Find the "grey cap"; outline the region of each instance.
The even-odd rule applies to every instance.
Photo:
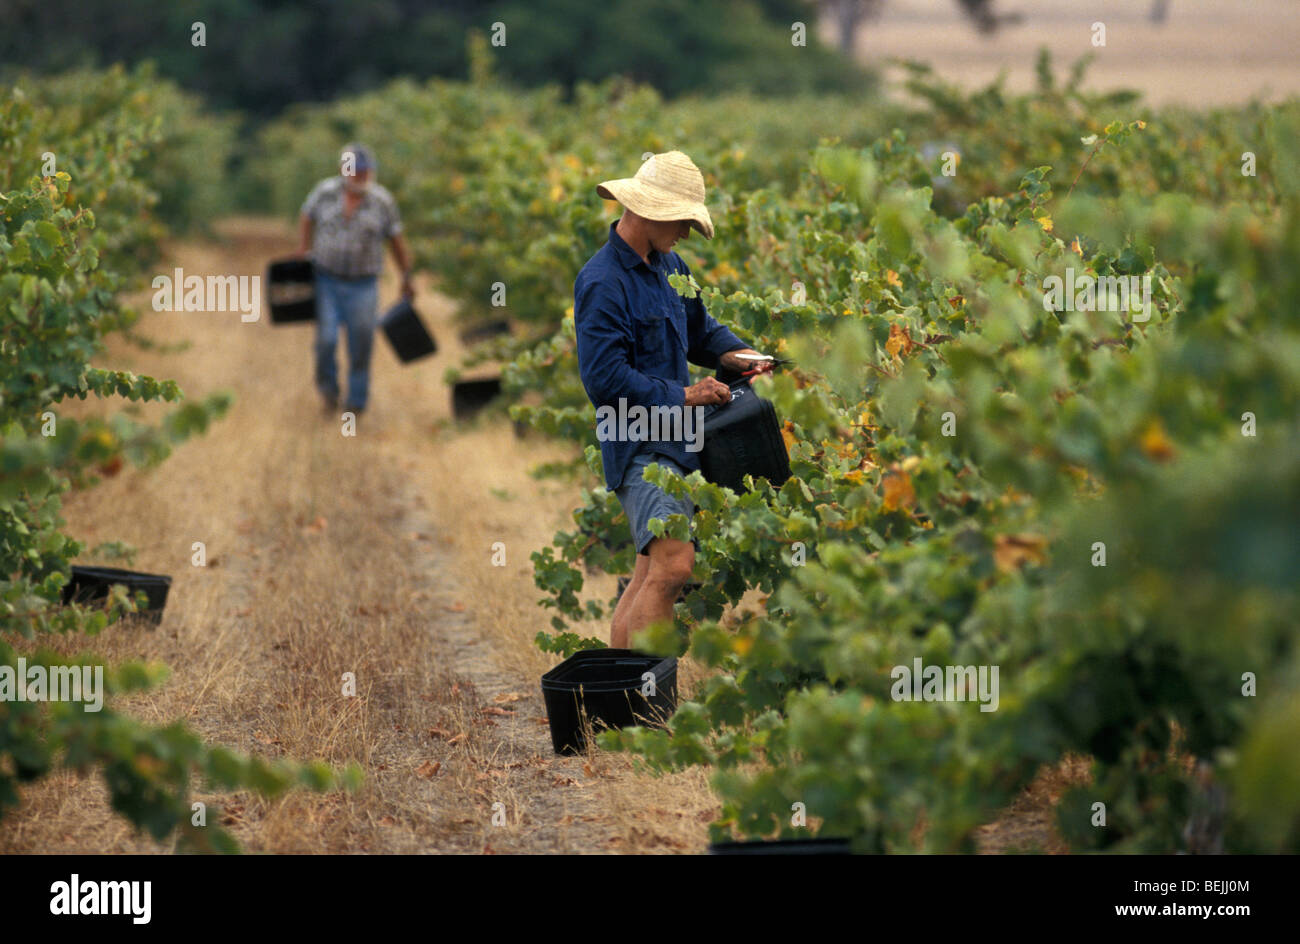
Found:
[[[346,160],[350,153],[353,157],[355,171],[375,170],[376,164],[372,151],[364,145],[358,142],[353,142],[345,145],[340,155],[340,165]]]

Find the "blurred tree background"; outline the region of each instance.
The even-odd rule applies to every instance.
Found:
[[[50,72],[77,67],[154,59],[160,74],[204,95],[212,104],[267,118],[294,102],[324,101],[376,87],[395,76],[466,78],[469,72],[466,33],[473,28],[490,35],[493,22],[506,24],[506,47],[492,50],[499,77],[523,85],[558,83],[569,88],[579,81],[622,75],[651,84],[669,97],[693,91],[747,90],[766,95],[873,89],[871,75],[816,39],[814,26],[825,4],[809,0],[604,0],[351,0],[182,0],[159,5],[156,0],[5,0],[0,10],[0,79],[19,69]],[[806,47],[793,46],[791,27],[797,21],[807,25]],[[206,46],[193,45],[194,23],[204,24]]]

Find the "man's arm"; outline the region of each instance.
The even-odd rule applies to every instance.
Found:
[[[739,353],[756,353],[732,332],[709,315],[699,295],[694,298],[684,298],[689,346],[687,357],[688,361],[701,367],[716,368],[720,366],[739,372],[758,366],[727,356]],[[689,276],[690,270],[682,260],[679,273]]]
[[[313,223],[311,217],[304,213],[300,216],[299,227],[299,245],[297,250],[297,254],[304,257],[309,254],[311,246],[313,227]]]
[[[401,276],[401,290],[404,297],[409,299],[414,295],[411,279],[411,265],[409,251],[404,239],[401,219],[395,200],[385,191],[388,218],[386,223],[385,234],[389,239],[389,245]]]
[[[401,289],[403,296],[409,299],[414,295],[411,279],[411,267],[409,253],[403,237],[400,232],[392,236],[389,242],[390,248],[401,275]]]
[[[306,257],[311,249],[314,224],[320,202],[326,186],[326,181],[321,181],[314,186],[305,199],[300,210],[299,229],[299,244],[297,252],[299,256]]]
[[[725,386],[712,377],[686,388],[668,380],[649,376],[632,367],[635,342],[630,318],[612,291],[599,283],[575,286],[575,320],[579,369],[584,388],[597,406],[616,406],[619,398],[625,398],[629,405],[654,406],[691,406],[722,402],[729,394]]]

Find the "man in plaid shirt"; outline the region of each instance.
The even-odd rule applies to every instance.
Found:
[[[299,254],[312,257],[316,275],[317,318],[315,380],[329,414],[337,412],[340,392],[335,351],[341,327],[347,332],[349,366],[346,409],[358,416],[366,408],[369,391],[369,365],[376,322],[378,276],[383,265],[383,243],[387,240],[401,274],[403,297],[412,297],[410,258],[402,233],[400,216],[392,194],[372,179],[377,167],[372,151],[357,142],[344,147],[340,160],[340,175],[320,181],[309,194],[301,209]]]

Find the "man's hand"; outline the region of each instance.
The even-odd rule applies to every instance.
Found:
[[[776,364],[775,359],[769,358],[765,360],[748,360],[734,356],[742,353],[763,357],[767,357],[752,349],[745,348],[728,352],[720,356],[719,361],[720,366],[734,372],[741,373],[752,371],[763,373],[772,371]]]
[[[414,295],[414,290],[411,275],[408,271],[402,275],[401,284],[401,293],[404,299],[410,300]]]
[[[729,403],[731,394],[729,387],[713,377],[707,377],[697,383],[685,388],[685,406],[699,406]]]

